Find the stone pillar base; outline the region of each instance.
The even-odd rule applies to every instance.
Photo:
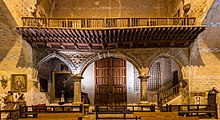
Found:
[[[87,104],[83,104],[84,108],[84,118],[89,118],[90,117],[88,113],[89,111],[89,106],[91,105]]]

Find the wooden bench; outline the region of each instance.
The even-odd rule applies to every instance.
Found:
[[[28,106],[20,107],[20,118],[25,118],[29,117],[38,118],[39,113],[40,114],[47,113],[49,114],[54,113],[72,114],[74,113],[77,114],[83,114],[83,106],[81,105],[73,106],[75,105],[63,106],[57,105],[59,106]]]
[[[17,120],[80,120],[76,117],[68,117],[64,118],[21,118]]]
[[[149,117],[162,116],[166,116],[170,117],[174,116],[178,116],[178,112],[134,112],[133,115],[139,117],[146,116],[144,117]]]
[[[208,116],[209,118],[214,117],[217,119],[218,119],[218,113],[217,104],[213,104],[215,105],[167,105],[166,109],[167,108],[166,112],[167,111],[172,112],[170,111],[174,112],[174,111],[179,113],[179,116],[198,116],[202,118],[202,117],[206,117]]]
[[[71,118],[75,120],[76,118],[76,120],[81,119],[85,116],[84,115],[83,113],[39,113],[38,116],[38,118],[46,118],[53,119],[51,118],[55,119],[56,117],[56,119],[61,118],[62,120],[62,118],[66,120],[71,120]]]
[[[164,117],[177,117],[178,116],[178,112],[134,112],[133,114],[136,119],[144,117],[155,117],[159,116]]]
[[[38,118],[22,118],[18,120],[83,120],[81,119],[85,116],[84,115],[83,113],[39,113],[38,116]]]
[[[134,114],[132,113],[135,112],[154,112],[155,110],[155,105],[133,105],[135,106],[129,105],[120,105],[118,106],[96,106],[95,110],[96,112],[96,120],[99,119],[119,119],[134,118],[134,116],[133,115],[130,117],[125,116],[128,114]],[[101,118],[99,115],[101,114],[103,114]],[[115,114],[115,116],[112,115]],[[123,116],[120,116],[121,115]]]
[[[32,111],[27,111],[25,112],[20,112],[20,118],[27,118],[27,116],[32,115],[33,118],[37,118],[38,116],[38,112]]]
[[[199,117],[179,117],[181,116],[173,117],[169,117],[161,116],[158,116],[154,117],[141,117],[141,120],[199,120]]]
[[[8,109],[6,110],[0,110],[0,119],[1,117],[1,113],[5,113],[3,112],[9,113],[9,119],[17,119],[15,118],[20,116],[14,116],[15,114],[13,113],[18,112],[20,111],[16,109]]]

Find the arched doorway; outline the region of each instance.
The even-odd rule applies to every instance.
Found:
[[[152,64],[150,68],[149,75],[150,76],[147,83],[148,85],[148,101],[150,102],[154,102],[159,104],[159,100],[161,99],[161,95],[165,93],[170,90],[171,92],[167,97],[171,98],[173,97],[169,97],[173,94],[175,94],[179,92],[179,83],[182,79],[181,68],[182,67],[178,64],[172,59],[168,57],[162,56],[158,58],[152,63]],[[166,102],[170,102],[168,101],[172,99],[166,99]],[[172,92],[171,88],[172,89],[175,88]]]
[[[70,69],[64,62],[57,58],[52,58],[47,61],[43,62],[38,68],[38,78],[40,85],[40,92],[43,92],[47,94],[45,95],[49,95],[48,98],[49,102],[52,103],[58,103],[60,99],[62,91],[65,91],[65,95],[67,98],[67,102],[72,102],[72,101],[74,94],[74,86],[73,81],[70,77],[71,73]]]
[[[95,104],[104,105],[110,105],[127,104],[127,94],[126,75],[126,60],[121,59],[117,58],[105,58],[107,59],[102,59],[95,62]]]
[[[102,103],[105,104],[126,104],[138,104],[140,101],[140,81],[138,77],[139,75],[136,68],[132,63],[127,60],[119,58],[111,57],[107,57],[109,58],[105,58],[94,61],[88,65],[83,73],[83,79],[81,85],[81,91],[85,93],[88,93],[88,96],[90,100],[90,105],[94,105],[97,104],[96,101],[97,100],[96,96],[96,90],[99,86],[99,88],[107,89],[107,85],[100,84],[100,86],[96,84],[96,78],[101,80],[106,78],[108,81],[112,82],[111,84],[115,83],[113,82],[119,82],[115,84],[114,85],[110,85],[111,87],[107,90],[115,88],[114,90],[117,92],[107,93],[115,95],[118,99],[116,100],[120,100],[123,102],[115,101],[105,98],[104,99],[106,103]],[[109,72],[99,72],[100,76],[97,76],[96,71],[101,71],[104,69]],[[112,73],[108,71],[112,71],[114,70],[112,69],[117,69],[113,71],[118,71],[119,72]],[[100,74],[109,74],[106,76],[101,76]],[[109,79],[113,79],[114,77],[116,81],[112,81]],[[122,72],[120,74],[119,70],[120,71]],[[121,75],[121,74],[125,74],[126,75]],[[98,65],[96,64],[98,61]],[[118,92],[122,91],[122,93]]]

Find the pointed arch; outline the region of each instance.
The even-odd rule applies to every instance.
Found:
[[[152,57],[151,61],[146,65],[149,67],[157,60],[157,59],[161,57],[165,57],[169,58],[173,60],[182,67],[187,65],[185,64],[180,60],[176,57],[172,55],[164,53],[163,53],[161,54],[160,54],[156,56]]]
[[[71,73],[74,73],[76,69],[76,68],[69,59],[56,53],[52,53],[48,55],[47,56],[40,60],[36,66],[36,69],[33,76],[36,78],[37,78],[38,74],[38,70],[42,64],[50,60],[51,59],[56,58],[60,60],[66,64],[70,69]]]

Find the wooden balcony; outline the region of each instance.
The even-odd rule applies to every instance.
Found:
[[[195,20],[197,19],[193,17],[189,18],[40,18],[26,17],[22,17],[23,25],[25,27],[44,27],[55,28],[53,27],[60,28],[106,28],[113,28],[130,27],[157,26],[186,26],[195,25]]]
[[[205,30],[205,26],[195,25],[196,18],[42,18],[26,17],[22,17],[23,23],[23,27],[17,27],[16,30],[22,37],[22,38],[33,46],[40,47],[48,47],[62,49],[89,49],[93,50],[106,49],[129,48],[143,48],[166,47],[187,47],[196,39],[199,34]]]

